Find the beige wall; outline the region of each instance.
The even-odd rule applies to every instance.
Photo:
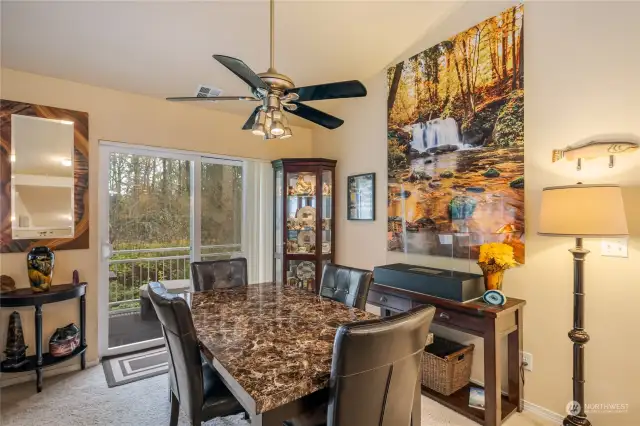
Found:
[[[640,135],[640,59],[638,55],[640,3],[586,2],[527,2],[525,10],[526,166],[526,265],[506,273],[505,284],[506,295],[526,299],[524,337],[524,348],[534,356],[533,372],[526,373],[525,400],[562,414],[571,396],[572,347],[567,337],[572,321],[572,259],[567,251],[574,242],[568,238],[545,238],[536,235],[541,189],[545,186],[574,183],[579,180],[588,183],[609,182],[623,185],[630,232],[629,259],[600,257],[599,240],[586,240],[587,247],[592,251],[587,260],[587,330],[591,336],[586,352],[587,403],[630,403],[628,414],[589,415],[594,424],[617,426],[640,425],[640,404],[637,327],[640,322],[637,312],[640,286],[640,154],[618,158],[615,168],[609,170],[606,158],[585,162],[582,172],[577,172],[574,163],[551,163],[551,150],[597,135],[620,134]],[[319,131],[314,133],[314,155],[338,159],[337,228],[337,262],[367,268],[397,261],[478,271],[477,265],[426,256],[407,256],[386,252],[386,73],[381,72],[366,83],[369,93],[365,99],[345,101],[334,113],[347,121],[337,132]],[[429,30],[423,40],[398,58],[403,59],[435,44],[505,9],[509,4],[493,2],[472,2],[459,8],[437,26]],[[350,222],[346,220],[346,176],[365,172],[377,172],[376,222]],[[457,333],[458,340],[476,343],[473,377],[482,381],[482,341]]]
[[[310,157],[312,150],[312,135],[309,129],[293,128],[294,137],[285,141],[265,141],[241,129],[246,117],[206,109],[185,104],[177,104],[158,99],[135,95],[2,68],[0,98],[89,112],[91,209],[90,214],[91,249],[56,251],[54,283],[70,283],[73,269],[78,269],[81,281],[88,281],[87,316],[88,361],[96,360],[98,356],[98,243],[98,140],[106,140],[252,158],[273,159],[284,157]],[[78,320],[77,300],[50,305],[43,307],[44,345],[56,328]],[[18,287],[28,287],[25,253],[0,254],[0,272],[14,278]],[[19,309],[30,354],[35,352],[32,309]],[[0,312],[0,349],[4,349],[8,320],[11,310],[3,308]],[[1,381],[17,377],[13,374],[2,376]]]

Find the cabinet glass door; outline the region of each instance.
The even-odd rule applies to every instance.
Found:
[[[284,255],[283,254],[283,204],[283,172],[281,169],[275,171],[275,188],[274,186],[275,194],[275,241],[274,260],[275,282],[282,285]]]
[[[332,174],[331,170],[324,170],[322,173],[322,215],[321,244],[321,254],[330,254],[332,249],[332,210],[332,201],[333,203],[332,193],[333,189]]]
[[[315,282],[315,274],[316,232],[316,174],[312,172],[288,172],[286,178],[287,192],[286,215],[286,248],[287,254],[300,256],[302,258],[289,261],[287,273],[287,283],[302,288],[313,290]]]

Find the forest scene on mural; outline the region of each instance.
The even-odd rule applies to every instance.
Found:
[[[477,259],[479,244],[499,241],[513,245],[517,262],[524,263],[524,9],[521,5],[505,11],[388,69],[388,249],[394,251]]]

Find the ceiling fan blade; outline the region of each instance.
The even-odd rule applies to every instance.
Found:
[[[291,114],[295,115],[313,122],[329,129],[334,129],[340,127],[344,122],[343,120],[321,111],[301,103],[295,102],[290,102],[296,105],[296,110],[286,110]]]
[[[219,96],[215,97],[170,97],[165,99],[171,101],[178,101],[176,102],[185,101],[203,101],[207,102],[226,101],[236,100],[245,101],[259,101],[261,100],[253,97],[243,96]]]
[[[242,130],[248,130],[252,129],[254,123],[257,115],[262,106],[259,106],[255,108],[253,112],[245,123],[242,128]]]
[[[367,90],[361,82],[356,80],[350,80],[352,81],[347,81],[323,84],[318,85],[295,88],[286,91],[286,93],[296,93],[299,97],[298,101],[308,101],[334,99],[344,98],[361,97],[366,96]]]
[[[223,55],[213,55],[214,58],[236,75],[240,78],[253,89],[262,89],[268,92],[269,88],[263,80],[241,60],[231,57]]]

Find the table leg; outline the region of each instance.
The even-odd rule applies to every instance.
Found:
[[[37,388],[37,392],[41,392],[42,388],[42,366],[43,362],[42,343],[42,305],[35,305],[35,310],[36,348],[36,364]]]
[[[500,342],[499,335],[496,328],[496,319],[486,320],[487,328],[484,335],[484,359],[485,393],[485,426],[496,426],[501,425],[502,416],[501,415],[501,404],[500,353]]]
[[[416,383],[416,388],[415,388],[413,405],[412,410],[412,420],[411,422],[412,426],[421,426],[421,398],[422,394],[421,383],[421,378],[419,373],[418,375],[418,379]]]
[[[282,426],[284,421],[286,420],[277,415],[277,410],[273,410],[275,411],[270,411],[256,415],[252,417],[250,422],[251,426]]]
[[[523,412],[523,382],[521,374],[521,362],[523,346],[523,312],[521,308],[515,311],[516,319],[517,329],[508,335],[508,398],[510,402],[518,407],[517,412]]]
[[[86,347],[86,295],[82,295],[80,298],[80,332],[81,334],[80,339],[82,347]],[[81,355],[81,369],[85,371],[86,365],[86,349]]]

